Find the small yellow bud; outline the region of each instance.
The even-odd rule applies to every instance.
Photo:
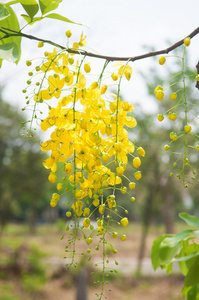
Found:
[[[105,94],[107,90],[107,85],[102,85],[101,90],[101,94]]]
[[[43,41],[40,41],[38,44],[38,48],[42,48],[44,45]]]
[[[117,238],[118,233],[117,232],[114,232],[113,231],[112,236],[114,239]]]
[[[104,153],[102,157],[103,161],[106,163],[109,161],[110,157],[108,153]]]
[[[136,183],[134,182],[130,182],[129,184],[129,188],[132,190],[136,189],[135,188]]]
[[[120,191],[121,191],[122,194],[126,194],[127,190],[127,188],[125,187],[121,187]]]
[[[125,234],[120,237],[121,241],[125,241],[126,239],[126,235]]]
[[[164,119],[164,116],[162,114],[158,114],[158,119],[161,123]]]
[[[186,133],[190,133],[192,128],[190,125],[186,125],[184,128]]]
[[[145,157],[145,152],[143,148],[141,147],[140,146],[137,150],[137,153],[143,157]]]
[[[50,201],[50,206],[53,207],[55,207],[57,205],[57,201],[53,199]]]
[[[68,57],[68,62],[72,65],[74,63],[74,59],[75,58],[71,57],[69,59]]]
[[[92,89],[96,89],[98,87],[98,83],[97,82],[93,82],[90,87]]]
[[[135,157],[133,160],[133,166],[136,168],[140,167],[141,163],[141,161],[139,157]]]
[[[53,172],[51,172],[48,177],[48,179],[51,183],[55,183],[57,179],[57,174]]]
[[[122,167],[117,167],[116,170],[118,176],[122,176],[124,172],[124,168]]]
[[[136,180],[142,179],[141,178],[142,176],[140,171],[138,171],[134,173],[134,176]]]
[[[164,148],[165,151],[168,151],[170,147],[168,146],[170,145],[165,145]]]
[[[163,91],[163,87],[159,85],[155,88],[154,93],[156,94],[159,90]]]
[[[26,63],[27,66],[31,66],[32,64],[33,63],[29,60],[27,60]]]
[[[67,217],[71,217],[72,213],[69,211],[67,211],[66,214]]]
[[[70,38],[72,36],[72,32],[69,30],[68,29],[65,33],[68,38]]]
[[[188,37],[184,39],[184,44],[187,48],[190,44],[190,37]]]
[[[58,191],[63,189],[63,183],[58,183],[57,185],[57,189]]]
[[[162,100],[164,96],[164,92],[162,90],[158,90],[156,94],[156,98],[160,101]]]
[[[176,100],[177,96],[177,95],[174,91],[170,96],[171,100],[174,101]]]
[[[164,148],[165,151],[168,151],[170,149],[169,145],[165,145]]]
[[[159,64],[162,65],[166,62],[166,60],[165,56],[161,56],[159,59]]]
[[[117,81],[118,79],[118,74],[116,73],[112,73],[111,78],[112,76],[113,81]]]
[[[85,218],[83,221],[83,225],[86,229],[87,228],[90,226],[90,219],[89,218]]]
[[[87,74],[88,73],[91,71],[90,63],[86,63],[85,65],[84,63],[84,70]]]
[[[122,219],[121,219],[120,223],[121,221],[122,226],[126,227],[128,224],[128,219],[126,217]]]

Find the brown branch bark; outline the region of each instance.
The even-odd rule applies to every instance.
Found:
[[[145,54],[140,55],[131,57],[123,57],[111,56],[101,55],[85,51],[86,50],[75,50],[71,48],[66,48],[63,46],[46,39],[41,39],[37,37],[20,32],[15,31],[4,27],[1,27],[0,32],[2,32],[6,35],[2,38],[7,38],[11,36],[19,36],[27,38],[33,40],[42,41],[45,43],[47,43],[64,50],[68,52],[69,53],[75,54],[84,55],[91,57],[102,59],[104,59],[108,61],[134,61],[143,59],[149,57],[156,56],[162,54],[167,54],[173,50],[177,48],[183,44],[185,38],[188,37],[192,38],[199,33],[199,27],[197,28],[187,36],[181,40],[179,41],[167,48],[162,50],[150,52]]]

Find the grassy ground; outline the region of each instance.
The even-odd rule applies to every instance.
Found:
[[[78,271],[73,272],[65,269],[65,261],[63,258],[66,254],[64,250],[67,243],[67,237],[60,241],[60,237],[63,235],[65,224],[59,223],[52,225],[53,224],[38,225],[35,235],[30,235],[27,225],[18,225],[10,224],[5,230],[0,241],[0,300],[63,300],[75,300],[77,291]],[[181,299],[180,295],[180,291],[183,285],[183,278],[178,275],[169,277],[165,276],[155,276],[155,273],[148,276],[136,277],[133,270],[129,269],[124,275],[122,264],[117,267],[118,275],[112,275],[106,288],[113,291],[105,293],[109,299],[119,300],[136,299],[142,300],[147,299],[155,300],[161,298],[161,300],[176,300]],[[127,228],[127,239],[124,243],[117,239],[114,240],[114,246],[118,251],[116,258],[121,262],[123,258],[136,261],[139,251],[139,247],[141,232],[141,227],[137,224],[130,224]],[[162,233],[164,232],[164,228],[160,226],[156,227],[151,227],[147,239],[145,257],[150,259],[150,251],[153,240]],[[85,275],[88,275],[88,300],[97,299],[94,294],[99,289],[99,285],[94,285],[92,276],[90,275],[93,270],[87,261]],[[88,245],[81,239],[77,246],[78,252],[87,252]],[[97,259],[97,255],[90,260]],[[90,234],[88,229],[85,234]],[[97,268],[96,275],[99,272]]]

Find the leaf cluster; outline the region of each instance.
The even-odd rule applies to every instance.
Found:
[[[38,0],[40,1],[32,0],[14,0],[6,3],[0,3],[0,67],[2,64],[2,60],[5,59],[12,62],[18,63],[20,59],[21,53],[21,37],[19,33],[28,25],[32,25],[36,22],[40,21],[46,18],[48,18],[63,21],[65,22],[77,24],[65,17],[59,14],[51,12],[57,9],[62,0]],[[16,10],[13,10],[11,6],[16,4],[21,4],[21,5],[25,11],[25,14],[21,14],[21,17],[25,20],[27,24],[22,28],[20,28],[19,18],[16,14]]]
[[[178,262],[179,267],[181,272],[185,277],[184,284],[181,294],[186,296],[186,300],[194,300],[198,299],[199,294],[198,290],[199,278],[199,274],[198,270],[199,266],[199,246],[197,241],[195,241],[199,236],[199,219],[192,215],[185,213],[180,213],[179,217],[183,220],[190,226],[196,229],[190,229],[184,230],[174,235],[164,234],[160,236],[153,242],[151,255],[152,263],[154,270],[158,269],[160,267],[166,269],[168,274],[170,274],[172,270],[172,266],[174,262]]]

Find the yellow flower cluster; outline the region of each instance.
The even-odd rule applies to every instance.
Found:
[[[158,119],[161,123],[165,118],[166,114],[169,120],[174,121],[175,127],[174,131],[171,131],[169,136],[170,140],[171,140],[169,144],[164,146],[164,150],[167,151],[171,149],[170,145],[180,140],[180,143],[178,143],[178,152],[175,148],[175,155],[177,159],[172,166],[177,167],[175,171],[179,174],[175,174],[178,178],[183,180],[184,187],[188,187],[186,186],[195,179],[195,172],[188,159],[188,155],[191,149],[195,149],[198,150],[198,143],[199,145],[198,136],[192,131],[197,123],[197,116],[196,112],[197,106],[197,101],[193,104],[188,101],[190,97],[187,83],[189,78],[193,77],[197,81],[199,77],[195,70],[193,70],[185,65],[185,55],[186,49],[190,44],[190,38],[188,37],[184,39],[183,55],[178,57],[181,61],[182,65],[182,70],[174,75],[162,85],[159,85],[155,88],[154,93],[157,99],[160,101],[165,97],[166,99],[164,92],[167,88],[171,88],[172,92],[170,95],[170,102],[172,105],[164,114],[158,114]],[[166,58],[162,55],[159,59],[159,64],[162,65],[166,62]],[[192,137],[195,143],[192,146],[190,143]],[[193,175],[190,175],[190,168]],[[193,123],[193,127],[189,125]],[[169,175],[173,176],[173,172]],[[176,91],[173,91],[174,87]],[[174,100],[175,102],[174,106],[173,104]],[[183,138],[185,140],[182,142]]]
[[[140,156],[145,157],[145,151],[142,147],[137,148],[137,153],[134,157],[135,146],[128,138],[128,128],[136,127],[137,123],[132,114],[134,108],[132,104],[119,98],[119,94],[107,94],[107,84],[101,85],[102,73],[98,81],[90,82],[88,74],[91,70],[90,62],[84,62],[86,55],[80,60],[75,60],[76,56],[63,51],[58,54],[55,48],[52,53],[45,52],[46,59],[40,67],[40,71],[45,75],[34,96],[34,100],[36,104],[50,101],[49,111],[47,117],[41,120],[41,131],[51,131],[50,138],[41,144],[41,151],[50,152],[50,157],[43,162],[44,167],[51,170],[48,179],[51,183],[57,182],[57,193],[53,194],[50,204],[54,208],[60,198],[66,191],[65,181],[69,182],[74,197],[71,207],[66,216],[71,217],[72,213],[79,217],[85,217],[82,225],[86,228],[90,227],[91,205],[100,212],[101,218],[97,233],[102,236],[105,232],[104,223],[105,210],[109,211],[116,207],[115,191],[119,189],[123,195],[127,192],[127,187],[123,186],[122,178],[128,163],[129,153],[132,158],[131,167],[134,171],[134,179],[139,180],[142,176],[138,169],[141,164]],[[119,63],[118,71],[110,75],[114,81],[123,77],[130,81],[132,70],[131,65]],[[82,35],[79,43],[74,43],[72,49],[77,49],[87,43]],[[65,175],[62,180],[58,180],[58,171],[60,171],[60,164]],[[136,183],[129,180],[129,189],[134,191]],[[128,218],[121,218],[123,227],[128,224]],[[132,196],[131,201],[136,200]]]

